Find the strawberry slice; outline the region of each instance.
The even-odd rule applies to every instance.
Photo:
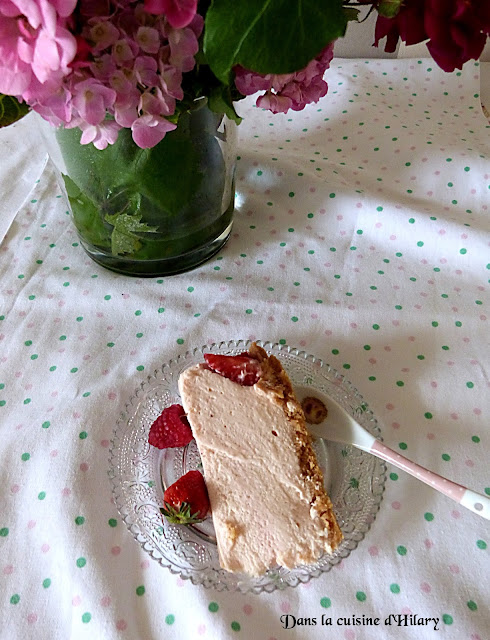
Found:
[[[246,354],[242,354],[234,356],[229,356],[209,353],[204,355],[205,360],[209,368],[215,372],[243,386],[252,386],[260,379],[261,371],[261,367],[259,361]]]
[[[165,408],[159,417],[155,420],[151,426],[148,438],[149,444],[159,449],[179,447],[187,445],[193,439],[193,435],[182,405],[175,404]]]
[[[177,524],[194,524],[202,521],[206,516],[210,508],[210,504],[208,494],[203,475],[197,470],[191,470],[166,489],[164,493],[164,508],[160,509],[161,513],[172,523]]]

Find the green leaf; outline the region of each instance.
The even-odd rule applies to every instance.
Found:
[[[237,124],[241,124],[242,119],[236,112],[233,103],[231,95],[228,87],[222,85],[211,90],[208,100],[208,105],[211,110],[216,113],[225,113],[228,118],[235,121]]]
[[[141,222],[141,215],[136,217],[125,213],[120,214],[106,215],[105,220],[114,227],[111,236],[111,250],[114,255],[128,254],[132,254],[141,247],[141,240],[137,233],[151,233],[155,232],[159,229]]]
[[[105,226],[101,216],[100,208],[87,195],[83,193],[79,187],[69,176],[62,174],[68,198],[73,214],[73,220],[78,230],[86,242],[99,247],[109,248],[108,233],[108,227]]]
[[[15,97],[2,94],[0,94],[0,128],[5,127],[15,122],[25,116],[30,111],[30,107],[25,103],[19,102]]]
[[[377,10],[380,15],[387,18],[391,18],[395,17],[398,13],[404,0],[381,0],[377,6]]]
[[[304,68],[308,62],[317,56],[326,45],[345,33],[347,19],[342,7],[342,0],[255,0],[232,2],[226,0],[214,0],[205,17],[204,51],[209,65],[215,74],[223,83],[228,84],[232,67],[238,63],[248,69],[261,73],[271,73],[280,74],[293,72]]]

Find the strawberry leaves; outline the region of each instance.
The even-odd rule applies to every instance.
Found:
[[[161,513],[173,524],[195,524],[201,522],[206,516],[210,508],[210,504],[208,494],[203,475],[198,470],[191,470],[166,489],[164,493],[164,508],[160,509]]]

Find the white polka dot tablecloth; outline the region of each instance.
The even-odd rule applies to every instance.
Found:
[[[110,443],[116,420],[139,384],[161,364],[193,347],[222,340],[254,338],[297,346],[331,364],[357,387],[380,422],[384,443],[419,463],[482,494],[490,495],[490,331],[490,126],[480,107],[480,66],[469,63],[461,73],[445,74],[428,60],[334,60],[327,76],[329,95],[303,111],[276,116],[256,108],[250,98],[236,106],[241,115],[236,217],[231,240],[213,259],[192,272],[168,278],[134,279],[108,272],[91,261],[80,246],[50,164],[33,180],[0,245],[0,453],[1,457],[0,558],[1,583],[0,636],[6,640],[50,640],[315,639],[363,640],[372,638],[486,640],[490,637],[490,523],[389,464],[385,492],[377,518],[357,549],[330,572],[299,587],[262,595],[232,594],[194,586],[154,562],[129,533],[114,504],[108,472]],[[26,166],[25,148],[19,140],[8,167]]]

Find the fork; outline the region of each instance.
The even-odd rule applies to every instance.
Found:
[[[384,444],[363,427],[342,407],[334,399],[328,398],[327,406],[328,414],[324,421],[317,425],[308,424],[309,430],[316,437],[339,443],[351,445],[378,457],[401,469],[475,513],[490,521],[490,498],[465,487],[429,470],[401,455]]]

